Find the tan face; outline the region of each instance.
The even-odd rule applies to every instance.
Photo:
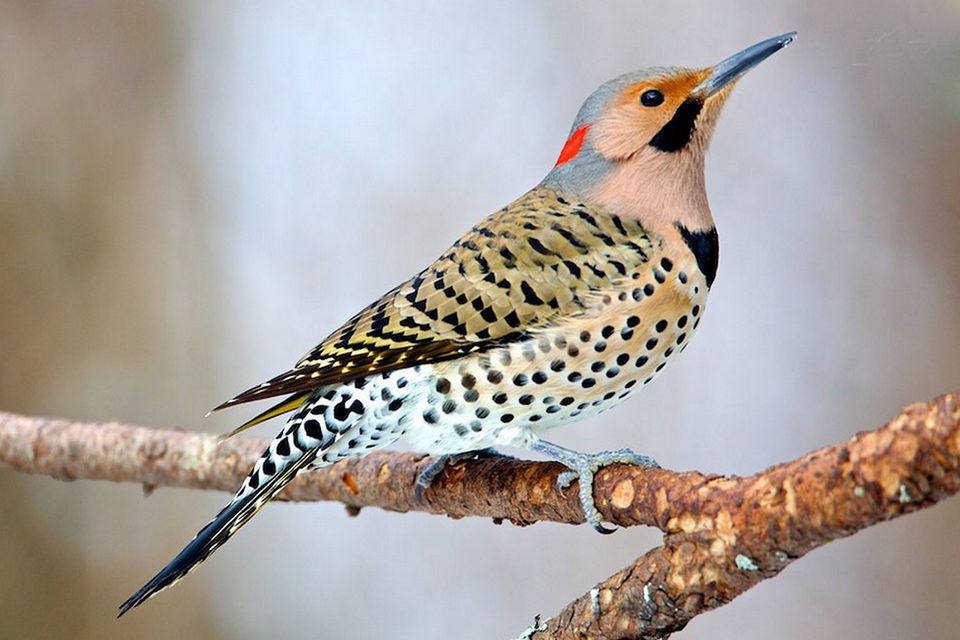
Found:
[[[669,75],[645,79],[624,89],[610,104],[592,128],[594,149],[609,160],[623,160],[631,157],[648,145],[654,138],[671,120],[696,87],[711,74],[712,68],[696,70],[679,70]],[[713,115],[729,93],[729,88],[705,100],[699,121],[704,116]]]
[[[654,67],[629,73],[605,83],[584,102],[556,165],[543,181],[544,186],[572,192],[618,216],[631,217],[641,220],[645,229],[658,232],[667,239],[678,225],[692,232],[713,229],[704,180],[704,157],[720,113],[734,86],[745,73],[794,40],[795,33],[786,33],[755,44],[708,68],[694,69]]]
[[[709,229],[713,225],[706,194],[703,173],[703,160],[709,140],[714,130],[720,110],[732,91],[734,80],[711,95],[699,95],[701,83],[713,73],[713,68],[698,70],[678,70],[667,75],[645,79],[627,87],[610,103],[592,128],[594,150],[614,164],[612,170],[593,186],[591,198],[620,215],[643,218],[645,226],[650,229],[671,228],[678,223],[692,230]]]

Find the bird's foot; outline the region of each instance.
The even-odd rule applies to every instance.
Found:
[[[418,476],[414,488],[414,492],[417,502],[423,502],[423,492],[430,487],[447,466],[464,460],[475,459],[483,457],[502,457],[508,459],[512,457],[500,454],[493,447],[478,450],[454,454],[438,455]]]
[[[647,468],[660,468],[653,458],[635,453],[628,449],[587,454],[578,452],[540,440],[529,447],[567,466],[570,470],[559,475],[557,479],[557,488],[561,491],[570,486],[574,479],[579,479],[579,497],[586,521],[599,533],[609,534],[616,530],[602,525],[601,516],[595,505],[593,495],[593,482],[595,473],[603,467],[613,464],[624,464],[635,465]]]

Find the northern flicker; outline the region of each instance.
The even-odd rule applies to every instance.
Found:
[[[701,319],[718,264],[718,239],[704,187],[704,156],[720,112],[736,81],[747,71],[794,40],[793,32],[758,43],[709,68],[655,67],[629,73],[603,84],[581,106],[555,166],[535,188],[473,227],[428,267],[366,307],[301,359],[294,368],[221,404],[217,409],[278,396],[285,399],[238,428],[236,432],[283,413],[294,412],[227,506],[163,569],[120,607],[120,615],[182,578],[218,548],[302,470],[326,466],[401,440],[411,449],[440,456],[418,481],[417,491],[427,487],[449,456],[504,446],[527,448],[565,464],[571,471],[559,483],[577,478],[585,519],[598,531],[607,532],[593,503],[592,476],[603,465],[620,462],[654,465],[653,459],[624,450],[594,454],[578,453],[541,439],[548,430],[608,410],[648,383],[688,344]]]

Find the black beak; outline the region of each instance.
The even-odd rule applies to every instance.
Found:
[[[748,71],[773,54],[793,42],[796,37],[796,32],[790,32],[763,41],[745,49],[722,61],[713,68],[711,75],[698,85],[691,93],[691,97],[705,99],[713,95],[732,82],[738,79]]]

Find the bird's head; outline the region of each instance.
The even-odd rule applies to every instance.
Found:
[[[760,42],[710,67],[699,69],[664,67],[647,68],[623,75],[602,85],[583,103],[555,167],[544,180],[545,185],[574,193],[579,197],[606,207],[615,214],[641,218],[645,222],[680,222],[689,228],[712,226],[704,188],[703,159],[720,111],[738,79],[756,65],[793,41],[795,34],[789,33]]]

